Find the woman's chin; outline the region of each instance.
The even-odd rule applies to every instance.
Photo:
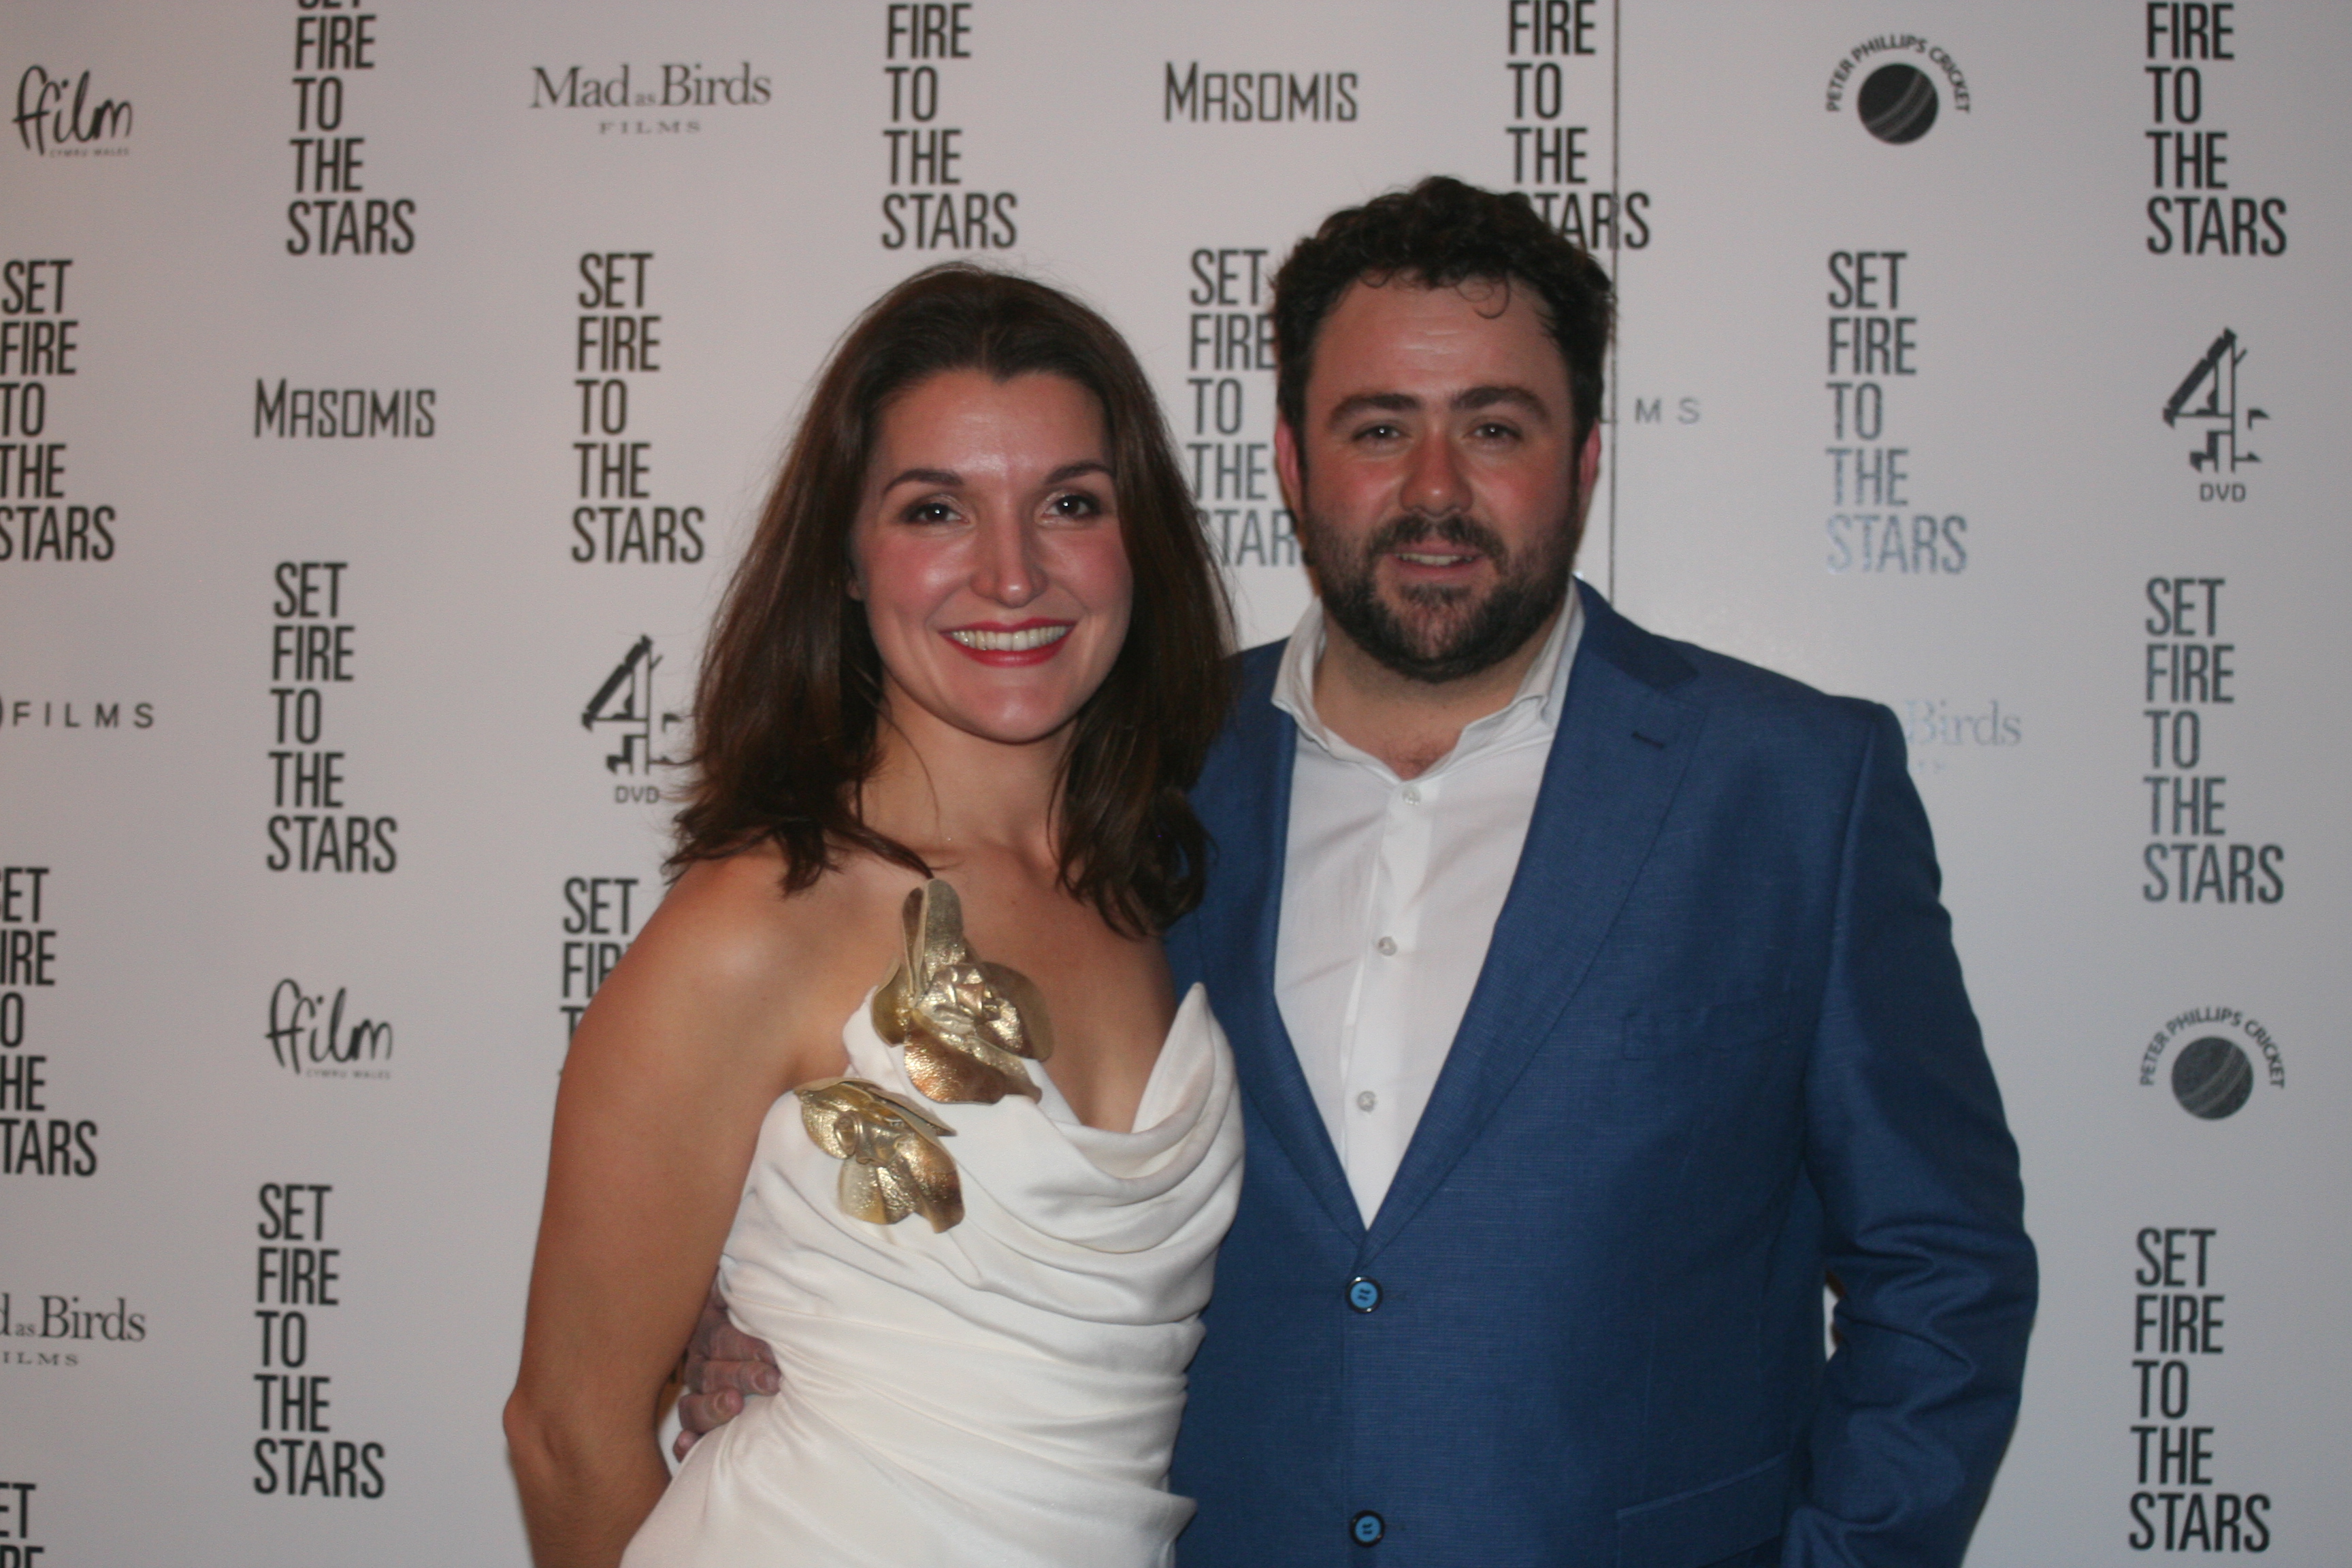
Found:
[[[1079,701],[1043,700],[1034,694],[1023,700],[1002,700],[992,702],[917,701],[925,718],[943,729],[970,738],[1010,747],[1031,746],[1065,737],[1081,705]]]
[[[1077,711],[1075,706],[1048,714],[971,716],[961,721],[950,720],[957,729],[976,739],[1011,747],[1025,747],[1051,742],[1066,738]]]

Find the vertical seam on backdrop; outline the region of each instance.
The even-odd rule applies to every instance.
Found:
[[[1612,205],[1611,282],[1617,298],[1617,310],[1612,312],[1612,327],[1622,316],[1622,292],[1621,272],[1622,206],[1622,0],[1612,0]],[[1619,425],[1618,412],[1620,358],[1617,350],[1617,335],[1612,330],[1609,352],[1609,490],[1607,595],[1613,603],[1616,597],[1615,574],[1618,552],[1618,521],[1617,491]]]

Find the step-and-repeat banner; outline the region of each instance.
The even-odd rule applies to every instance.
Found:
[[[1986,1568],[2251,1555],[2315,1566],[2352,1559],[2345,1431],[2352,1119],[2344,780],[2352,771],[2346,161],[2352,14],[2316,2],[1721,5],[1700,0],[971,0],[817,5],[293,0],[206,5],[8,0],[0,26],[0,1564],[523,1563],[498,1412],[513,1373],[554,1087],[570,1027],[651,910],[701,631],[814,367],[857,307],[914,268],[961,256],[1036,272],[1102,305],[1153,373],[1252,641],[1285,633],[1306,601],[1292,521],[1273,482],[1267,279],[1324,212],[1435,171],[1518,190],[1612,265],[1624,300],[1587,577],[1644,623],[1892,706],[1935,821],[1960,947],[2021,1142],[2046,1286],[2021,1422],[1970,1558]]]

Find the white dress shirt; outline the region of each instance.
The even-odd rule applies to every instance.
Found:
[[[1466,726],[1451,753],[1412,781],[1324,727],[1312,691],[1326,637],[1320,603],[1311,605],[1287,644],[1273,699],[1298,728],[1275,970],[1276,1005],[1366,1224],[1370,1224],[1399,1167],[1465,1015],[1524,844],[1584,623],[1575,592],[1508,704]]]

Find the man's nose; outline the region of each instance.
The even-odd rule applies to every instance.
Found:
[[[979,595],[1014,609],[1036,598],[1045,586],[1045,571],[1037,552],[1032,529],[1020,520],[991,520],[982,524],[976,534],[978,553],[971,585]]]
[[[1460,457],[1452,441],[1441,433],[1433,433],[1418,444],[1412,453],[1404,501],[1409,510],[1437,515],[1448,515],[1467,510],[1472,500]]]

